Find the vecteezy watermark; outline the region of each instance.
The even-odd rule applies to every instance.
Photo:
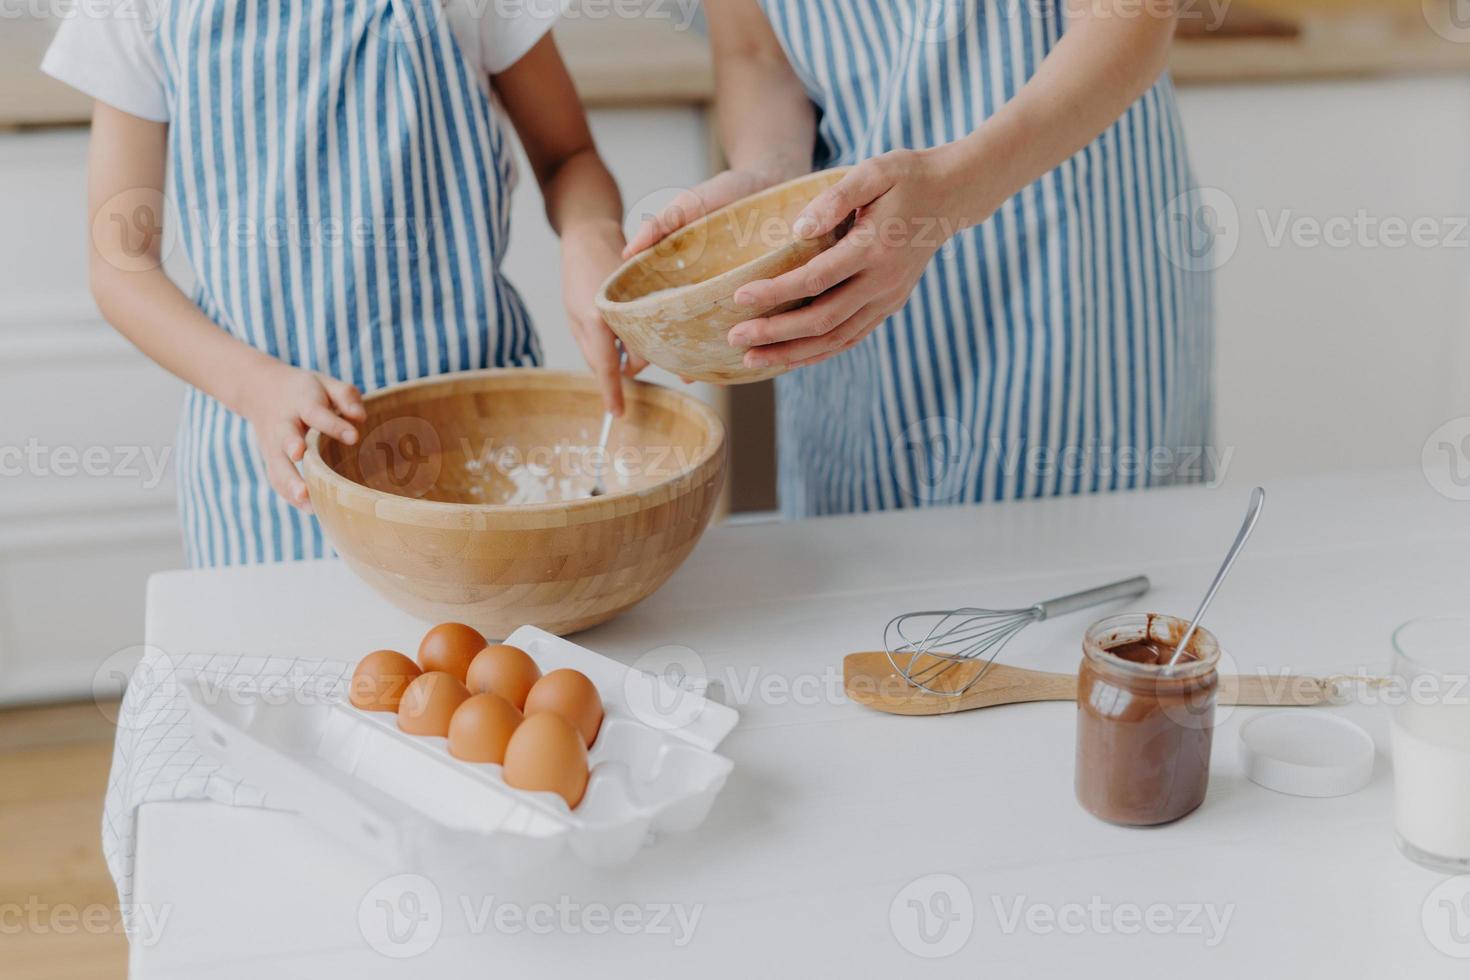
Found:
[[[1045,483],[1058,479],[1065,485],[1083,478],[1094,479],[1105,485],[1139,486],[1202,483],[1212,487],[1220,485],[1234,455],[1234,447],[1196,446],[1118,446],[1094,442],[1066,447],[1026,446],[1017,443],[1005,444],[995,438],[990,445],[990,456],[997,460],[1000,473],[1009,478],[1024,476]]]
[[[687,647],[668,646],[641,655],[624,683],[628,708],[641,722],[662,730],[676,730],[698,721],[709,697],[733,707],[841,707],[857,701],[906,696],[913,691],[897,672],[846,677],[841,666],[828,663],[814,670],[778,671],[751,665],[727,664],[707,671],[703,657]],[[1470,678],[1416,679],[1412,685],[1393,686],[1390,678],[1377,677],[1366,667],[1321,677],[1300,674],[1281,667],[1250,669],[1239,668],[1229,651],[1221,650],[1216,666],[1217,675],[1247,677],[1275,703],[1355,703],[1393,705],[1404,703],[1442,704],[1470,702]],[[1230,718],[1237,706],[1215,701],[1212,708],[1202,695],[1164,709],[1181,728],[1220,726]],[[1354,694],[1359,682],[1371,684],[1373,689]],[[958,708],[958,700],[945,702]]]
[[[18,445],[0,445],[0,478],[30,477],[40,479],[72,479],[82,477],[97,479],[115,479],[135,482],[146,490],[154,490],[164,481],[173,453],[173,446],[113,445],[48,445],[33,437]]]
[[[1177,267],[1188,272],[1208,272],[1221,268],[1233,257],[1240,244],[1241,230],[1239,210],[1231,196],[1219,188],[1198,187],[1174,196],[1156,218],[1156,233],[1165,246],[1168,259]]]
[[[151,657],[163,656],[162,649],[153,646],[140,644],[122,648],[107,656],[94,672],[92,683],[93,700],[99,711],[110,724],[118,725],[120,718],[120,698],[129,684],[142,671],[141,681],[148,683],[148,669],[142,665]]]
[[[174,711],[184,695],[203,706],[212,707],[223,704],[238,706],[261,705],[271,707],[294,705],[310,707],[340,702],[347,691],[351,665],[313,661],[293,661],[283,665],[234,650],[207,651],[228,658],[234,664],[229,670],[211,669],[199,670],[173,658],[160,647],[142,644],[122,648],[104,658],[94,672],[92,683],[94,703],[105,718],[121,730],[138,731],[157,723],[160,711]],[[127,696],[120,703],[117,698],[126,688]]]
[[[1224,479],[1234,455],[1234,447],[1202,446],[1138,446],[1103,444],[1094,440],[1067,446],[1028,445],[1022,441],[1005,441],[997,437],[988,440],[983,455],[972,430],[964,423],[951,417],[929,416],[910,424],[890,446],[891,461],[902,493],[919,503],[958,502],[971,475],[986,480],[1068,486],[1078,483],[1108,486],[1150,486],[1195,483],[1218,486]]]
[[[722,248],[754,252],[770,252],[789,246],[796,239],[794,215],[775,215],[755,209],[728,211],[710,223],[697,220],[733,198],[745,196],[765,187],[755,178],[739,179],[730,171],[697,188],[670,186],[647,193],[627,209],[628,220],[636,227],[657,219],[672,238],[677,235],[677,247],[658,247],[640,261],[676,284],[695,274],[712,240],[718,240]],[[898,250],[909,246],[936,251],[953,246],[954,239],[965,227],[950,216],[918,214],[877,218],[865,214],[861,220],[844,222],[837,229],[845,248]]]
[[[444,911],[440,893],[432,881],[420,875],[402,874],[379,881],[361,899],[358,910],[359,931],[370,948],[382,955],[396,959],[412,958],[427,952],[437,941],[444,926]]]
[[[161,268],[168,257],[171,248],[179,239],[178,235],[169,233],[168,225],[172,223],[172,210],[166,206],[164,195],[155,188],[141,187],[123,190],[111,197],[94,212],[91,228],[91,238],[98,255],[119,271],[134,273]]]
[[[1322,215],[1301,214],[1289,208],[1275,213],[1261,208],[1257,215],[1266,246],[1273,249],[1289,245],[1304,249],[1318,248],[1383,250],[1457,248],[1470,248],[1470,217],[1459,215],[1431,216],[1375,215],[1362,207],[1350,214]]]
[[[678,731],[698,723],[711,697],[736,708],[752,705],[814,707],[848,704],[842,668],[827,663],[815,671],[778,672],[751,665],[727,664],[716,670],[708,670],[705,659],[696,651],[684,646],[672,645],[652,649],[633,662],[623,681],[626,707],[642,723],[662,731]]]
[[[1432,489],[1448,499],[1459,501],[1470,501],[1470,416],[1463,416],[1446,422],[1429,435],[1424,444],[1421,455],[1421,467],[1427,481]]]
[[[155,31],[169,0],[0,0],[0,20],[33,20],[46,19],[57,21],[75,18],[140,22],[145,33]]]
[[[1055,903],[1034,901],[1023,895],[1004,897],[996,895],[990,899],[1001,932],[1008,936],[1022,931],[1036,935],[1111,935],[1198,936],[1205,948],[1214,948],[1224,940],[1235,911],[1235,904],[1154,902],[1146,904],[1107,901],[1095,894],[1088,901]]]
[[[637,719],[650,727],[665,731],[683,730],[696,723],[703,714],[706,703],[705,693],[708,688],[708,677],[703,658],[695,651],[685,646],[667,645],[647,652],[634,661],[624,679],[624,692],[626,705]]]
[[[216,247],[228,247],[235,250],[264,249],[362,249],[420,251],[444,227],[437,217],[391,217],[365,215],[316,217],[302,213],[257,215],[249,212],[205,211],[196,209],[191,224],[200,240]]]
[[[46,902],[33,894],[22,901],[0,902],[0,936],[37,935],[126,935],[134,946],[152,946],[161,939],[172,912],[171,904],[130,903],[123,905],[96,903],[83,904]]]
[[[969,942],[975,926],[975,906],[972,893],[963,880],[951,874],[937,873],[923,876],[908,883],[893,897],[889,909],[890,930],[900,946],[913,955],[927,959],[945,958],[959,952]]]
[[[1422,673],[1408,677],[1401,675],[1385,675],[1381,669],[1368,665],[1358,665],[1327,675],[1318,682],[1327,689],[1329,702],[1335,705],[1353,704],[1361,706],[1395,708],[1421,706],[1470,706],[1470,675],[1459,673]]]
[[[903,493],[916,502],[931,503],[957,500],[963,489],[967,474],[971,471],[976,445],[973,432],[956,418],[930,416],[912,423],[892,445],[890,450],[897,480]]]
[[[501,21],[528,19],[550,23],[558,19],[598,21],[617,20],[650,20],[670,23],[675,32],[689,31],[698,20],[700,0],[578,0],[569,4],[564,0],[453,0],[466,22],[480,23],[492,18]],[[438,29],[450,4],[440,0],[418,0],[384,5],[383,12],[368,21],[369,29],[391,40],[409,41],[427,37],[430,32]]]
[[[626,936],[646,935],[663,939],[675,948],[684,948],[692,941],[704,911],[703,903],[582,903],[563,894],[554,901],[522,903],[501,901],[489,896],[478,899],[463,897],[459,905],[471,934],[492,932],[505,935],[528,933],[535,935],[606,935],[610,933]]]
[[[675,32],[686,32],[694,27],[699,17],[701,0],[577,0],[569,5],[563,0],[492,0],[503,8],[513,9],[518,5],[529,4],[533,7],[540,6],[548,18],[558,16],[570,20],[604,21],[611,20],[639,20],[668,22]]]
[[[400,874],[376,883],[361,899],[358,910],[359,931],[371,949],[393,959],[406,959],[421,955],[434,947],[452,916],[456,930],[473,935],[601,935],[648,936],[667,942],[675,948],[684,948],[693,940],[704,911],[703,904],[669,903],[621,903],[581,902],[565,894],[548,901],[517,902],[490,896],[461,895],[447,904],[433,881],[418,874]]]
[[[1440,882],[1426,897],[1421,910],[1421,924],[1426,938],[1436,950],[1447,956],[1459,959],[1470,959],[1470,875],[1459,875]]]
[[[974,24],[979,4],[972,0],[915,0],[898,6],[897,14],[901,28],[906,35],[926,43],[937,44],[956,39]]]
[[[1470,0],[1421,0],[1421,9],[1426,22],[1434,32],[1444,39],[1455,43],[1470,44]]]
[[[436,486],[442,469],[442,444],[437,428],[426,419],[412,416],[400,416],[386,421],[370,430],[357,447],[357,465],[366,486],[391,495],[422,498]]]
[[[1451,214],[1431,215],[1376,214],[1365,208],[1339,214],[1308,214],[1289,208],[1258,208],[1254,213],[1260,244],[1268,249],[1400,251],[1408,250],[1470,249],[1470,215]],[[1156,231],[1171,262],[1183,270],[1204,272],[1221,268],[1237,253],[1246,229],[1239,209],[1229,194],[1219,188],[1195,188],[1174,197],[1157,216]]]
[[[447,454],[460,468],[455,489],[462,502],[492,505],[534,505],[586,498],[600,475],[611,493],[662,482],[692,471],[700,463],[697,454],[684,445],[624,445],[606,451],[597,446],[590,430],[583,438],[541,443],[502,442],[492,436],[478,441],[463,436],[447,445],[436,427],[424,417],[399,416],[372,428],[357,447],[357,466],[364,484],[383,493],[416,498],[426,497],[438,487]]]

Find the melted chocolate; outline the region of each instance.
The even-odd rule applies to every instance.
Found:
[[[1163,669],[1140,674],[1124,664],[1164,667],[1173,658],[1177,645],[1153,639],[1151,628],[1146,637],[1106,648],[1106,653],[1121,664],[1084,655],[1079,674],[1076,792],[1080,803],[1093,814],[1112,823],[1140,826],[1171,822],[1193,811],[1203,801],[1207,785],[1218,674],[1213,669],[1199,676],[1179,677]],[[1200,659],[1191,648],[1176,667]]]

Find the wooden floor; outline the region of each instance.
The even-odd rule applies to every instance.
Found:
[[[0,710],[0,952],[0,975],[17,980],[120,980],[127,975],[127,943],[118,921],[116,893],[101,856],[100,822],[114,730],[103,709],[89,702],[75,705]]]

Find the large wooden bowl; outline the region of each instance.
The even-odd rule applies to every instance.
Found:
[[[784,368],[748,369],[743,364],[743,351],[729,345],[726,334],[739,322],[787,311],[799,303],[763,309],[735,306],[734,292],[750,282],[776,277],[802,266],[837,242],[835,233],[816,240],[796,239],[791,225],[810,201],[841,178],[846,170],[830,170],[812,174],[735,203],[685,227],[627,262],[605,284],[596,301],[607,323],[633,353],[682,377],[720,384],[743,384],[765,380],[783,373]]]
[[[498,638],[527,623],[564,635],[611,620],[658,589],[689,555],[710,519],[725,475],[725,430],[716,412],[692,397],[650,384],[627,384],[627,414],[613,427],[606,469],[608,496],[589,498],[603,406],[590,376],[538,370],[500,369],[421,380],[368,395],[363,441],[353,448],[311,432],[304,468],[313,506],[331,542],[355,572],[389,601],[427,622],[460,621]]]

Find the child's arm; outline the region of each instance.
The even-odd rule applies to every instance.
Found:
[[[354,423],[367,418],[359,393],[351,385],[288,365],[240,341],[206,317],[168,278],[162,268],[162,207],[168,124],[148,121],[98,102],[94,109],[89,151],[88,208],[91,219],[89,274],[92,293],[105,318],[151,359],[251,422],[274,489],[294,505],[308,508],[307,489],[293,464],[305,455],[305,432],[311,427],[351,445],[358,439]]]
[[[604,281],[620,266],[623,244],[621,198],[616,184],[597,153],[580,100],[550,33],[511,67],[493,77],[493,85],[522,142],[543,193],[548,220],[562,239],[563,294],[575,339],[603,389],[604,401],[609,410],[621,415],[623,404],[616,339],[596,309],[595,298]],[[647,366],[645,361],[630,355],[627,373],[630,378]]]

